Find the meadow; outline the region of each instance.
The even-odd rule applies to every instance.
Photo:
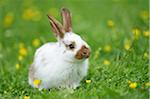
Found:
[[[15,98],[24,99],[82,99],[149,99],[149,90],[150,86],[149,77],[149,34],[150,36],[149,27],[149,0],[0,0],[0,99],[11,99]],[[81,35],[84,39],[90,45],[92,50],[92,54],[90,60],[88,75],[82,80],[81,85],[78,89],[72,90],[56,90],[58,89],[44,90],[40,91],[31,87],[28,83],[28,71],[29,67],[32,62],[34,53],[38,47],[47,42],[57,41],[56,40],[53,34],[46,14],[50,13],[54,16],[59,20],[61,20],[60,13],[60,7],[67,7],[72,12],[73,30],[77,34]]]

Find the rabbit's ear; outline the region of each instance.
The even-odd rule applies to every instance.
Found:
[[[66,8],[62,8],[61,11],[61,13],[63,21],[63,26],[65,30],[65,32],[71,32],[72,31],[72,27],[71,18],[70,11]]]
[[[52,29],[56,36],[57,37],[63,38],[64,36],[65,31],[61,23],[58,21],[53,17],[49,15],[48,16],[49,20],[52,27]]]

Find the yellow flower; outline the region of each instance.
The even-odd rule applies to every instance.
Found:
[[[150,86],[150,82],[146,82],[148,83],[145,83],[145,86]]]
[[[14,20],[14,14],[10,12],[11,13],[7,13],[4,19],[3,23],[4,27],[10,27],[12,24]]]
[[[22,61],[23,60],[23,56],[21,55],[19,55],[18,58],[19,61]]]
[[[126,39],[124,42],[124,46],[125,50],[129,50],[131,46],[131,41]]]
[[[144,59],[148,59],[149,56],[147,52],[145,52],[143,57]]]
[[[150,35],[150,31],[144,31],[143,34],[144,37],[149,37]]]
[[[145,11],[141,11],[140,13],[140,17],[145,21],[147,21],[149,18],[149,11],[143,10]]]
[[[30,97],[28,96],[24,96],[24,99],[30,99]]]
[[[58,13],[59,11],[55,8],[50,8],[48,12],[54,16],[56,17],[60,14]]]
[[[135,89],[137,87],[137,83],[135,82],[131,82],[129,85],[129,86],[131,89]]]
[[[108,20],[107,22],[107,26],[111,28],[115,27],[114,26],[114,22],[112,20]]]
[[[104,60],[103,63],[105,65],[110,65],[112,63],[108,60]]]
[[[38,47],[41,43],[39,39],[35,39],[32,41],[32,45],[35,47]]]
[[[24,20],[26,20],[31,21],[29,20],[35,21],[39,21],[41,18],[41,12],[36,9],[30,8],[29,8],[25,10],[24,11],[22,16]]]
[[[109,45],[105,45],[103,49],[105,52],[110,52],[112,49],[113,48]]]
[[[133,37],[135,39],[139,39],[139,38],[141,34],[141,30],[138,28],[136,27],[132,29]]]
[[[20,68],[20,64],[17,63],[16,65],[16,69],[19,70]]]
[[[27,48],[23,47],[21,49],[20,47],[19,53],[20,55],[25,56],[27,55]]]
[[[35,79],[33,83],[34,83],[34,85],[38,87],[41,83],[41,80],[37,79]]]
[[[91,83],[91,80],[87,80],[85,81],[87,84]]]

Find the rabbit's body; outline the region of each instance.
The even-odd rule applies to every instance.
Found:
[[[57,88],[61,87],[66,88],[76,88],[79,84],[80,82],[86,74],[87,73],[88,65],[88,59],[87,59],[84,61],[74,61],[74,62],[66,60],[64,59],[67,59],[64,52],[65,50],[65,48],[58,43],[48,43],[37,49],[37,50],[35,54],[35,58],[33,63],[30,69],[30,71],[32,75],[29,76],[29,83],[34,87],[36,87],[33,82],[34,82],[35,79],[41,80],[42,81],[39,87],[40,89],[43,88],[50,88],[54,87]]]
[[[71,88],[75,89],[79,84],[80,82],[87,73],[88,67],[88,58],[90,54],[90,48],[86,42],[78,35],[72,32],[71,22],[71,18],[69,10],[65,8],[63,8],[61,12],[62,12],[63,20],[63,27],[57,20],[51,16],[48,16],[52,29],[55,34],[57,38],[58,42],[54,43],[49,43],[45,44],[36,51],[32,65],[30,66],[29,75],[29,84],[34,87],[41,89],[44,88],[48,89],[49,88],[60,88],[58,87],[65,88]],[[41,81],[39,84],[35,83],[35,81]]]

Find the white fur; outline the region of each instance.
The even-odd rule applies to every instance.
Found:
[[[75,89],[79,84],[83,77],[87,75],[88,65],[88,59],[84,59],[80,60],[76,59],[75,56],[77,52],[81,47],[82,45],[86,45],[89,48],[88,44],[81,39],[77,34],[71,32],[65,34],[63,39],[60,39],[58,42],[54,43],[49,43],[45,44],[38,49],[37,50],[35,54],[33,63],[32,64],[31,68],[34,68],[34,72],[32,76],[29,72],[29,84],[34,87],[37,87],[33,84],[34,80],[34,79],[38,79],[42,81],[39,87],[38,87],[39,89],[46,88],[57,88],[61,87],[66,88],[71,88]],[[66,48],[63,43],[65,43],[66,44],[72,42],[70,41],[75,41],[76,45],[76,47],[73,51],[66,49]]]

